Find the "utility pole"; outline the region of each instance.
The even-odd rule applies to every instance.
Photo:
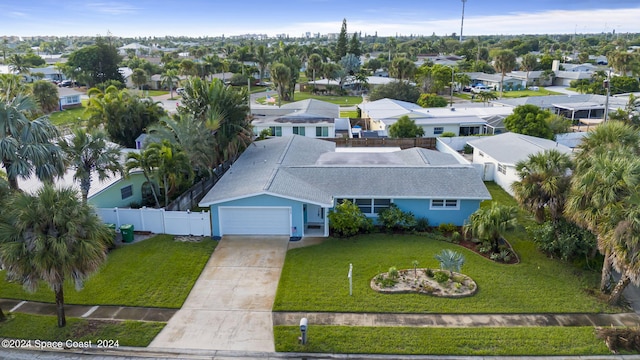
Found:
[[[463,40],[463,34],[464,16],[465,5],[467,1],[468,0],[461,0],[462,2],[462,13],[461,24],[461,28],[459,40],[461,43]]]

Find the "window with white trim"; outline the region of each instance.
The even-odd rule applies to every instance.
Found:
[[[281,137],[282,135],[282,127],[280,126],[271,126],[270,128],[271,132],[271,136]]]
[[[434,135],[438,135],[443,133],[444,129],[443,127],[434,127]]]
[[[377,199],[361,198],[351,199],[353,198],[346,199],[342,198],[340,199],[336,199],[336,205],[342,203],[345,199],[357,205],[360,210],[364,215],[371,216],[375,216],[383,210],[390,207],[391,199]]]
[[[328,137],[328,127],[324,126],[323,126],[316,127],[316,137]]]
[[[121,199],[123,199],[123,200],[132,196],[133,195],[132,186],[133,185],[128,185],[128,186],[121,188]]]
[[[304,136],[305,136],[305,127],[301,126],[294,126],[293,129],[293,134]]]
[[[436,210],[455,210],[459,209],[459,200],[455,199],[432,199],[430,208]]]
[[[498,171],[501,173],[506,175],[506,165],[502,164],[499,163],[498,166]]]

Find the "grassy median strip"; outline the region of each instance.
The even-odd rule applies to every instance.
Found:
[[[115,346],[115,340],[119,346],[129,346],[146,347],[163,328],[167,323],[157,322],[125,321],[121,322],[113,321],[102,321],[72,318],[67,318],[67,326],[63,328],[57,328],[57,316],[45,316],[15,313],[9,316],[8,320],[0,323],[0,337],[6,338],[30,340],[33,348],[36,340],[45,341],[61,341],[66,343],[68,339],[71,345],[75,342],[81,342],[85,344],[89,341],[94,345],[102,344]]]
[[[308,342],[305,346],[298,343],[299,330],[298,326],[275,326],[274,331],[276,351],[283,352],[396,354],[409,355],[420,354],[443,355],[600,355],[610,354],[603,341],[596,338],[593,327],[480,328],[427,328],[381,327],[311,326],[308,331]]]
[[[64,292],[66,304],[139,306],[144,307],[180,308],[208,260],[217,243],[207,238],[200,242],[185,242],[175,241],[172,235],[159,235],[152,238],[136,243],[120,247],[110,253],[107,261],[100,270],[87,281],[83,290],[76,292],[72,283],[66,284]],[[44,283],[34,294],[26,293],[19,284],[5,282],[5,272],[0,272],[0,298],[5,298],[49,302],[54,302],[55,298],[53,293]]]

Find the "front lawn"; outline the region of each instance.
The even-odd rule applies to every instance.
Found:
[[[98,344],[97,340],[109,340],[118,341],[118,346],[130,346],[145,347],[149,345],[166,324],[161,322],[135,321],[99,321],[67,317],[67,326],[63,328],[57,328],[57,316],[45,316],[16,313],[9,316],[7,321],[0,323],[0,338],[24,339],[31,340],[31,346],[36,347],[35,340],[66,342],[68,340],[79,342],[91,341],[94,346]]]
[[[306,92],[295,92],[293,102],[300,101],[308,99],[314,99],[323,101],[335,104],[342,106],[352,106],[360,104],[362,101],[362,96],[349,96],[327,95],[316,95]],[[260,98],[256,101],[262,104],[266,104],[266,98]],[[276,100],[275,104],[277,104],[278,95],[274,95],[273,98],[277,99]],[[282,101],[283,104],[291,102]]]
[[[152,238],[136,243],[120,247],[110,253],[107,261],[98,272],[86,281],[84,289],[78,292],[71,283],[65,285],[64,293],[66,304],[97,305],[112,305],[175,308],[180,308],[209,258],[217,243],[207,238],[198,243],[174,241],[172,235],[159,235]],[[19,284],[7,283],[3,270],[0,274],[0,298],[16,299],[49,302],[55,302],[54,293],[44,284],[33,294],[26,293]]]
[[[562,95],[562,93],[551,91],[544,88],[540,87],[538,91],[530,90],[523,90],[503,91],[503,98],[513,98],[526,97],[537,96],[558,95]],[[499,97],[499,93],[497,90],[496,93]]]
[[[299,344],[297,338],[300,334],[298,326],[275,326],[274,331],[276,351],[283,352],[394,354],[411,355],[421,354],[470,356],[495,355],[606,355],[610,353],[603,341],[596,338],[593,327],[474,328],[438,328],[318,326],[310,325],[308,332],[308,341],[306,345]]]
[[[427,235],[397,235],[379,234],[363,235],[347,239],[331,238],[319,245],[289,250],[282,273],[273,311],[381,312],[422,313],[530,313],[613,312],[617,311],[589,293],[598,285],[599,275],[597,269],[593,271],[579,270],[568,264],[548,258],[539,252],[528,238],[523,228],[519,227],[506,235],[522,261],[516,265],[507,265],[493,262],[471,251],[457,245],[433,239]],[[433,257],[443,249],[452,249],[465,255],[466,262],[461,272],[475,279],[479,289],[475,296],[458,299],[439,298],[416,294],[380,294],[370,288],[369,282],[376,274],[387,271],[393,265],[399,269],[412,268],[412,260],[418,260],[420,267],[438,268],[439,264]],[[495,184],[488,183],[494,199],[502,203],[514,203],[513,199]],[[348,273],[349,263],[353,264],[353,296],[349,296]],[[527,216],[521,215],[521,221],[527,221]]]
[[[88,117],[85,113],[87,103],[84,99],[82,106],[73,108],[66,109],[61,111],[57,111],[49,114],[49,118],[52,123],[53,124],[59,127],[64,127],[68,126],[72,127],[77,126],[83,126]]]

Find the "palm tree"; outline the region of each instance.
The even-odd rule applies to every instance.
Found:
[[[452,250],[448,249],[443,249],[440,253],[435,255],[434,258],[440,262],[440,268],[444,270],[448,270],[450,272],[450,276],[453,276],[453,272],[460,272],[463,265],[464,265],[465,261],[464,255]]]
[[[607,234],[613,246],[613,265],[621,275],[608,300],[610,304],[615,305],[619,304],[624,290],[632,281],[636,286],[640,285],[640,194],[636,191],[630,196],[614,215],[618,220],[616,227]]]
[[[529,75],[530,71],[533,71],[536,67],[538,62],[537,58],[538,57],[533,54],[525,54],[522,58],[520,66],[522,70],[526,71],[526,76],[525,87],[526,89],[529,85]]]
[[[9,70],[15,73],[20,74],[29,74],[30,72],[29,64],[25,61],[24,57],[18,54],[14,54],[9,57],[8,62],[9,66]]]
[[[132,82],[137,86],[139,90],[142,90],[143,86],[147,84],[148,78],[147,74],[145,70],[140,68],[135,68],[131,76]]]
[[[394,77],[400,80],[406,80],[408,81],[413,78],[416,72],[416,67],[413,62],[406,58],[397,58],[392,61],[389,71],[390,76]]]
[[[533,212],[537,223],[543,223],[546,218],[545,209],[549,209],[552,221],[556,221],[561,217],[570,185],[570,172],[572,168],[572,163],[569,156],[554,149],[529,155],[528,159],[516,163],[516,170],[520,179],[512,184],[515,197],[519,204],[529,211]]]
[[[150,143],[144,151],[146,157],[157,160],[157,165],[156,172],[164,191],[165,206],[168,206],[169,199],[181,185],[190,185],[193,176],[192,169],[187,156],[185,152],[180,149],[178,145],[173,144],[167,140],[163,140],[162,143]]]
[[[159,160],[155,155],[157,154],[145,151],[139,153],[133,152],[128,153],[125,168],[125,173],[127,176],[134,170],[141,170],[146,180],[146,184],[150,187],[155,203],[156,208],[160,208],[160,204],[156,190],[156,185],[151,178],[155,173],[156,170],[159,165]]]
[[[162,80],[162,85],[165,86],[169,87],[170,93],[170,97],[173,98],[173,95],[174,85],[179,82],[178,70],[174,69],[167,69],[162,75],[161,82]]]
[[[52,181],[55,177],[64,173],[63,155],[60,149],[54,142],[59,135],[57,128],[52,124],[47,117],[41,117],[31,121],[24,115],[34,112],[36,108],[33,98],[22,95],[18,95],[9,101],[0,101],[0,159],[7,173],[7,178],[11,189],[19,190],[17,178],[27,178],[34,174],[42,181]]]
[[[469,223],[465,225],[465,232],[470,234],[474,237],[491,243],[493,252],[498,252],[500,240],[504,232],[516,224],[517,207],[501,205],[493,201],[490,207],[484,207],[479,209],[471,215]]]
[[[285,65],[281,63],[275,63],[271,65],[271,79],[277,88],[278,94],[278,106],[280,106],[283,99],[287,100],[286,99],[287,93],[287,86],[290,80],[291,76],[290,69]]]
[[[475,95],[477,97],[485,104],[485,107],[491,100],[495,100],[498,98],[494,91],[483,91]]]
[[[56,85],[48,81],[40,80],[33,83],[32,88],[32,92],[34,99],[38,104],[43,113],[48,114],[58,109],[59,105],[59,101],[58,93]]]
[[[98,269],[106,259],[106,251],[112,240],[109,229],[103,224],[92,208],[82,203],[73,189],[69,188],[56,189],[48,183],[33,195],[26,193],[17,193],[9,201],[8,214],[0,224],[0,259],[6,269],[8,278],[20,282],[28,291],[36,291],[41,280],[46,282],[54,292],[57,312],[58,327],[64,327],[66,323],[64,308],[64,296],[63,285],[67,279],[72,280],[78,290],[82,288],[84,280]]]
[[[259,45],[256,49],[255,59],[258,64],[259,70],[260,83],[262,83],[264,78],[265,72],[270,61],[270,55],[267,49],[264,45]]]
[[[497,71],[501,73],[500,94],[501,99],[503,95],[504,83],[504,78],[506,74],[514,69],[516,65],[516,56],[514,52],[510,50],[500,50],[496,55],[494,61],[494,67]]]
[[[312,74],[312,80],[315,85],[316,74],[320,74],[322,70],[323,63],[322,61],[322,57],[318,54],[313,54],[309,55],[308,64],[308,69],[311,70]]]
[[[107,141],[106,133],[99,131],[88,133],[83,129],[78,128],[73,133],[73,137],[64,139],[60,142],[60,146],[65,154],[67,164],[75,171],[74,176],[74,180],[79,181],[82,197],[83,204],[87,203],[88,194],[91,186],[92,176],[94,172],[98,174],[98,178],[101,182],[111,174],[123,174],[123,168],[120,162],[121,153],[120,147]]]

